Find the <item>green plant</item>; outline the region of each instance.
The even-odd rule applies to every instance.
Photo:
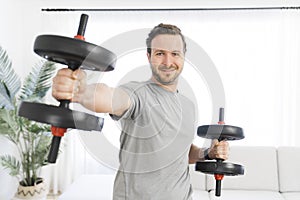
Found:
[[[42,61],[34,66],[31,71],[24,80],[22,85],[20,78],[14,70],[6,52],[0,47],[0,134],[17,146],[19,156],[17,158],[13,155],[4,155],[0,156],[0,163],[2,166],[10,171],[10,175],[17,177],[23,186],[32,186],[38,179],[38,173],[41,167],[47,164],[46,157],[51,140],[50,127],[47,125],[28,120],[22,117],[18,116],[18,108],[21,101],[32,101],[41,102],[45,96],[51,85],[51,79],[56,68],[54,63],[46,61]]]

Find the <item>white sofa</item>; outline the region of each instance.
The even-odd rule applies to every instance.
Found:
[[[194,165],[190,166],[191,181],[194,189],[194,193],[193,200],[261,200],[300,200],[300,175],[297,170],[300,169],[300,147],[281,147],[277,148],[273,147],[243,147],[231,146],[229,162],[241,164],[245,167],[245,175],[230,177],[225,175],[222,185],[221,197],[215,197],[215,181],[212,175],[207,175],[194,171]],[[86,175],[81,177],[70,186],[59,198],[59,200],[74,200],[78,199],[93,200],[99,199],[104,200],[112,200],[112,195],[113,175]]]
[[[281,147],[277,148],[273,147],[240,147],[232,146],[230,151],[229,162],[241,164],[245,167],[245,175],[231,177],[225,176],[222,185],[221,197],[215,197],[215,181],[212,175],[203,175],[200,173],[191,170],[192,183],[195,191],[195,200],[200,199],[204,195],[205,191],[209,197],[208,199],[214,200],[218,199],[227,200],[243,199],[244,200],[300,200],[300,175],[298,172],[300,168],[300,147]]]

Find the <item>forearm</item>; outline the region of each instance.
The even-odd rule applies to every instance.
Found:
[[[204,157],[205,157],[204,155],[204,151],[205,149],[204,148],[200,148],[193,144],[192,144],[190,148],[189,155],[189,164],[193,164],[197,162],[197,161],[201,161],[205,160]]]
[[[99,84],[95,84],[87,85],[81,95],[83,95],[82,96],[78,98],[80,104],[81,104],[86,108],[92,111],[100,113],[109,113],[113,114],[120,115],[126,110],[128,109],[130,105],[130,101],[128,95],[123,91],[121,89],[108,87],[108,86],[102,83],[97,83]]]
[[[112,100],[110,93],[111,93],[110,88],[109,88],[105,85],[101,83],[102,84],[93,84],[85,86],[85,89],[78,94],[75,94],[74,99],[74,101],[79,103],[86,108],[92,111],[100,113],[106,113],[111,111],[111,98]]]
[[[130,99],[126,92],[119,88],[115,88],[109,87],[102,83],[87,85],[86,76],[85,71],[80,70],[73,71],[65,68],[58,71],[57,75],[53,78],[52,93],[53,97],[59,100],[71,100],[72,102],[79,103],[89,110],[100,113],[108,113],[120,116],[130,107]]]

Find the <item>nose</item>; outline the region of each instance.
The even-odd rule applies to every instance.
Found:
[[[165,54],[164,56],[163,63],[164,65],[170,67],[171,66],[173,61],[172,62],[172,58],[170,54]]]

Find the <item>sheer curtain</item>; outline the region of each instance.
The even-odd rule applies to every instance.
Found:
[[[148,29],[162,22],[175,24],[181,28],[185,36],[202,48],[211,60],[221,79],[225,96],[225,119],[226,123],[243,127],[246,136],[244,140],[234,142],[230,145],[273,146],[300,146],[300,137],[298,133],[296,122],[300,120],[300,89],[299,51],[300,43],[300,32],[298,24],[300,23],[300,10],[240,10],[228,11],[159,11],[147,12],[143,11],[105,12],[86,12],[90,17],[86,33],[86,40],[93,43],[107,45],[111,39],[130,31]],[[46,168],[43,172],[48,178],[50,187],[56,192],[62,191],[75,179],[82,174],[93,173],[114,173],[116,166],[111,165],[97,155],[97,150],[117,160],[117,154],[98,145],[98,148],[91,147],[86,143],[82,144],[81,140],[86,141],[86,137],[95,137],[94,141],[101,136],[118,150],[119,127],[105,114],[106,125],[102,133],[78,133],[74,130],[63,138],[65,144],[57,164]],[[211,102],[211,95],[202,73],[192,61],[186,63],[182,82],[188,85],[198,109],[197,125],[215,123],[213,116],[214,106]],[[109,85],[114,86],[128,78],[138,80],[142,77],[135,76],[134,69],[141,68],[147,70],[147,64],[145,48],[130,49],[118,57],[116,69],[108,74],[88,73],[92,81],[104,82]],[[49,13],[41,12],[41,34],[50,33],[69,36],[75,35],[81,12],[56,12]],[[135,41],[131,39],[118,42],[112,45],[116,51],[123,46]],[[195,137],[195,141],[199,146],[204,145],[205,141]],[[143,77],[149,77],[149,71],[146,71]],[[196,50],[188,47],[188,51]]]

